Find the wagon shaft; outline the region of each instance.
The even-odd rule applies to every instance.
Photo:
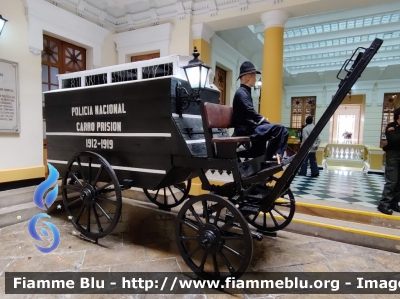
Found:
[[[265,212],[270,208],[272,204],[279,196],[283,190],[287,189],[294,178],[299,168],[316,140],[337,109],[365,69],[371,60],[378,51],[383,42],[381,39],[376,38],[367,49],[363,48],[357,48],[350,59],[346,60],[337,76],[340,81],[338,90],[331,102],[307,139],[300,148],[293,161],[286,170],[264,202],[261,206],[261,210]],[[338,77],[344,73],[345,74],[345,78]]]

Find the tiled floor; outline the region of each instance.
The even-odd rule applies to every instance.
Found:
[[[384,184],[384,176],[377,174],[367,174],[363,172],[339,170],[320,170],[320,177],[310,177],[310,170],[308,170],[307,176],[296,176],[291,185],[291,189],[297,199],[304,198],[354,204],[370,207],[376,207],[380,200]]]
[[[232,296],[224,293],[210,295],[198,290],[198,294],[190,295],[31,295],[4,295],[4,272],[47,271],[97,272],[133,272],[137,271],[156,272],[186,272],[190,271],[178,252],[175,240],[175,216],[148,209],[133,207],[129,204],[124,204],[122,211],[129,211],[124,218],[129,225],[130,232],[111,235],[99,240],[99,245],[86,242],[73,235],[75,230],[65,214],[59,210],[52,214],[51,222],[58,227],[61,237],[61,243],[55,251],[44,255],[33,246],[38,243],[30,237],[26,222],[0,229],[0,298],[32,299],[77,298],[93,299],[102,298],[158,298],[163,297],[192,299],[221,298],[334,298],[399,298],[399,295],[297,295],[262,295],[239,294]],[[289,272],[400,272],[400,254],[393,253],[336,242],[314,237],[300,235],[284,231],[279,231],[277,237],[265,237],[262,242],[254,241],[254,252],[252,261],[248,271]]]

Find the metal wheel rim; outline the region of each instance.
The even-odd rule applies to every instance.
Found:
[[[182,188],[177,184],[162,188],[157,190],[156,194],[154,196],[148,192],[148,189],[143,189],[143,190],[147,197],[151,202],[155,204],[162,209],[167,209],[175,207],[179,205],[184,201],[186,200],[190,191],[191,185],[191,180],[190,178],[187,182],[187,183],[185,188]],[[166,190],[169,190],[175,202],[172,204],[166,203],[167,201]],[[160,189],[164,189],[164,202],[157,201],[158,196]],[[176,197],[171,188],[172,187],[179,189],[182,193],[182,196],[178,198]]]
[[[261,211],[258,215],[250,214],[245,216],[246,220],[254,227],[261,231],[266,232],[275,232],[283,229],[288,226],[293,218],[295,211],[295,198],[291,190],[287,189],[285,193],[280,196],[272,205],[270,210],[265,213]],[[286,216],[278,207],[285,207],[289,208],[289,212]],[[267,220],[268,216],[273,222],[275,226],[267,226]],[[286,219],[281,223],[279,223],[276,216]],[[262,225],[255,222],[261,218],[263,223]],[[282,199],[284,199],[287,201],[283,203],[278,202]],[[277,181],[277,178],[273,177],[271,181]],[[288,196],[288,199],[283,197]]]
[[[122,203],[122,198],[120,186],[114,171],[111,166],[103,157],[96,153],[92,152],[80,152],[71,158],[67,165],[66,172],[62,180],[62,193],[64,206],[69,217],[76,229],[86,237],[94,239],[101,238],[111,233],[117,224],[121,215]],[[94,191],[92,195],[95,199],[92,199],[93,203],[88,203],[81,197],[71,201],[67,190],[71,190],[77,192],[81,192],[92,187]],[[82,178],[83,182],[77,182],[73,187],[68,183],[71,178],[77,179],[72,173],[71,168],[76,162],[81,173],[85,174]],[[111,186],[115,189],[115,200],[110,200],[98,193]],[[110,179],[110,181],[101,187],[97,186],[99,177],[105,170]],[[103,208],[106,203],[114,205],[113,213],[107,213]],[[80,205],[78,214],[70,207],[76,204]],[[88,162],[86,168],[81,159],[83,157],[87,157]],[[82,223],[81,218],[85,212],[87,218],[86,223]],[[101,216],[107,219],[108,225],[101,223]],[[95,169],[96,176],[89,175],[89,168],[91,173]],[[97,227],[98,232],[92,232],[93,226]],[[95,225],[91,223],[92,216],[95,221]],[[95,164],[101,166],[96,168],[93,167]],[[93,163],[93,161],[100,162],[100,164]],[[112,217],[107,214],[113,214]]]
[[[180,253],[185,262],[196,275],[203,279],[216,279],[223,280],[228,277],[232,277],[239,278],[247,269],[250,264],[253,254],[253,242],[251,233],[248,225],[242,214],[239,211],[232,203],[217,195],[208,194],[190,198],[182,207],[178,214],[175,232],[177,245]],[[220,239],[216,236],[217,240],[215,245],[209,248],[200,242],[204,242],[205,232],[210,231],[212,226],[215,226],[215,219],[221,219],[222,210],[227,209],[234,217],[226,223],[217,220],[217,225],[223,243],[219,244]],[[186,217],[187,212],[196,212],[193,206],[201,202],[202,206],[201,213],[194,217],[199,225],[201,220],[204,227],[198,226],[198,230],[194,234],[195,236],[187,237],[182,228],[187,226],[194,230],[192,226],[197,226],[191,219]],[[216,210],[210,213],[203,213],[208,202],[216,205]],[[237,248],[233,248],[231,241],[236,240],[241,243],[242,248],[237,252]],[[239,266],[233,267],[231,258],[233,255],[241,261]],[[192,258],[198,251],[202,257],[200,261],[196,261]],[[213,269],[207,272],[203,269],[206,265],[206,260],[210,261],[207,265]],[[230,233],[232,223],[236,223],[235,231]],[[188,243],[193,247],[189,252]],[[220,272],[224,268],[229,271]],[[222,269],[218,264],[223,265]],[[236,251],[235,255],[232,251]]]

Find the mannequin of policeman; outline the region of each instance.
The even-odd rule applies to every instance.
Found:
[[[233,121],[235,129],[234,136],[250,136],[252,143],[252,151],[263,154],[265,153],[265,161],[271,161],[275,155],[278,155],[282,158],[287,146],[288,134],[287,128],[279,124],[270,124],[265,118],[255,111],[252,100],[251,93],[251,88],[256,86],[256,74],[261,74],[250,61],[246,61],[241,65],[239,78],[241,83],[240,87],[236,92],[233,99]],[[268,148],[266,152],[266,142],[268,142]]]

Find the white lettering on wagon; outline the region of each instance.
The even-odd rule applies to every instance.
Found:
[[[77,122],[76,125],[76,130],[79,132],[121,132],[122,130],[122,123],[120,122]]]
[[[80,116],[93,115],[93,110],[92,106],[83,106],[79,107],[71,107],[71,112],[72,116]]]
[[[126,114],[126,109],[125,111],[124,103],[119,103],[121,104],[112,104],[98,105],[90,106],[85,106],[71,107],[71,115],[74,116],[81,116],[96,115],[100,115],[121,114]]]
[[[114,114],[125,114],[126,112],[124,107],[124,103],[120,103],[122,104],[117,104],[99,105],[95,105],[95,115]]]

